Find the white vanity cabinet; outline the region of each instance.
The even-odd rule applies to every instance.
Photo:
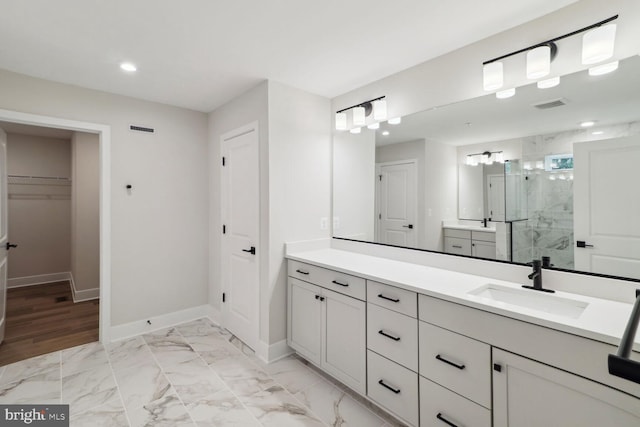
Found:
[[[288,298],[288,325],[287,344],[302,356],[359,393],[366,394],[366,304],[363,300],[365,293],[364,279],[301,263],[289,261]],[[291,276],[311,277],[320,283],[309,283]],[[349,295],[362,295],[362,300],[355,298]]]
[[[495,232],[468,230],[463,230],[451,228],[444,228],[444,252],[447,253],[463,255],[489,259],[496,259],[496,241]]]
[[[493,413],[494,427],[561,426],[600,426],[633,427],[640,426],[640,403],[638,399],[603,385],[526,358],[493,348],[493,394],[494,404]]]

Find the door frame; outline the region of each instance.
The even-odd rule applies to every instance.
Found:
[[[384,166],[391,166],[405,164],[413,164],[414,170],[414,184],[416,200],[415,200],[413,212],[415,220],[416,241],[416,245],[419,245],[418,238],[417,239],[420,220],[418,216],[418,201],[419,197],[418,180],[418,159],[408,159],[404,160],[375,163],[375,188],[374,221],[375,225],[374,234],[375,241],[380,241],[380,220],[379,216],[380,212],[380,207],[381,191],[379,175],[381,174],[381,168]]]
[[[251,303],[257,312],[256,321],[253,332],[254,343],[244,343],[252,348],[257,354],[261,353],[261,349],[262,343],[260,338],[261,308],[261,274],[263,270],[262,265],[264,261],[262,255],[263,251],[263,247],[261,243],[261,216],[259,213],[258,220],[255,246],[257,250],[257,292],[255,298]],[[258,212],[262,213],[262,202],[260,194],[260,170],[261,154],[259,121],[252,122],[220,135],[220,148],[219,160],[224,156],[224,145],[226,141],[246,134],[251,132],[255,133],[257,139],[258,167]],[[228,291],[228,284],[224,282],[228,275],[228,266],[225,262],[224,258],[227,248],[224,246],[228,244],[223,235],[220,246],[221,277],[220,288],[220,295]],[[221,225],[225,222],[227,206],[227,193],[225,173],[221,167],[220,182],[220,192],[221,196],[220,213]],[[226,327],[224,323],[224,307],[220,306],[220,320],[221,326]]]
[[[111,201],[110,197],[111,191],[111,127],[107,125],[66,119],[48,116],[32,114],[0,109],[0,120],[20,124],[40,126],[97,134],[99,138],[99,161],[100,167],[99,200],[100,272],[99,341],[104,344],[110,343],[111,311]]]

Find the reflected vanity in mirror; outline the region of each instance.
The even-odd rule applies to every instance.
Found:
[[[540,90],[535,83],[517,89],[516,96],[498,100],[494,94],[424,111],[404,117],[400,124],[381,123],[378,129],[363,127],[361,133],[334,132],[333,199],[333,237],[522,263],[546,257],[553,268],[640,279],[640,158],[640,57],[634,56],[621,61],[617,70],[606,75],[590,76],[586,70],[561,77],[560,85]]]

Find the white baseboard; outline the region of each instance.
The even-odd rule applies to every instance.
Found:
[[[73,275],[70,271],[69,275],[69,279],[71,286],[72,297],[75,304],[76,303],[86,301],[94,299],[98,299],[100,296],[100,292],[99,288],[95,288],[84,290],[77,291],[73,277]]]
[[[289,355],[294,353],[292,349],[287,345],[286,339],[269,345],[261,341],[259,341],[255,352],[257,357],[261,359],[264,363],[271,363],[283,358]]]
[[[211,321],[217,325],[221,325],[221,312],[219,309],[212,306],[211,305],[207,305],[208,316]]]
[[[166,314],[111,327],[110,330],[110,341],[113,342],[137,336],[143,334],[195,320],[205,317],[209,317],[211,306],[207,304]]]
[[[37,285],[42,284],[62,281],[67,280],[71,280],[71,272],[60,272],[58,273],[54,273],[38,275],[13,278],[7,280],[7,288],[17,288],[21,287]]]

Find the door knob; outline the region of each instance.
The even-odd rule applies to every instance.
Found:
[[[11,248],[15,248],[19,245],[15,244],[11,244],[10,242],[7,242],[6,245],[6,249],[7,251],[11,249]]]
[[[593,246],[592,244],[588,244],[584,241],[579,241],[579,239],[576,243],[578,248],[594,247]]]
[[[251,246],[250,249],[242,249],[243,252],[251,253],[253,255],[257,254],[256,253],[256,248],[253,246]]]
[[[413,225],[411,224],[407,225],[403,225],[402,227],[406,228],[413,229]]]

